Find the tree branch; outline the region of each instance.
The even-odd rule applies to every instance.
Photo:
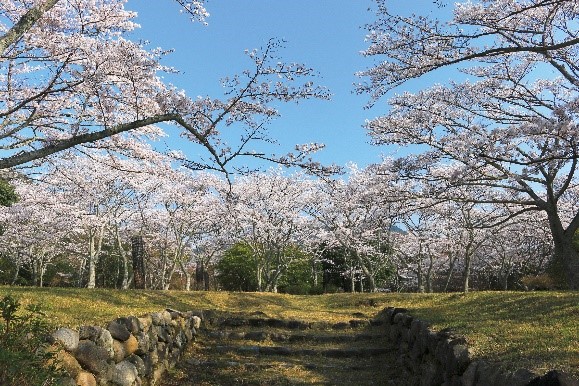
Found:
[[[25,152],[21,152],[6,158],[0,159],[0,169],[4,169],[16,166],[41,158],[48,156],[60,151],[71,148],[77,145],[96,141],[121,133],[161,122],[176,121],[181,118],[176,114],[163,114],[127,123],[121,124],[95,132],[87,133],[56,141],[42,148]]]
[[[44,14],[46,12],[53,8],[59,0],[48,0],[35,7],[34,7],[27,11],[13,27],[9,29],[7,33],[0,37],[0,52],[3,56],[0,56],[0,61],[6,60],[4,54],[9,47],[21,39],[22,36],[31,29]]]

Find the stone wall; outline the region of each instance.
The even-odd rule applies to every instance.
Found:
[[[405,309],[399,308],[387,308],[379,316],[390,342],[399,349],[398,365],[410,378],[408,384],[414,384],[424,386],[444,385],[449,386],[496,386],[500,385],[521,386],[560,385],[564,386],[579,385],[577,381],[567,375],[553,370],[542,376],[525,369],[510,371],[502,369],[496,364],[478,360],[472,360],[472,354],[469,350],[465,338],[455,335],[451,331],[445,330],[434,332],[430,330],[428,324],[409,315]]]
[[[192,312],[184,313],[168,309],[162,312],[149,314],[143,317],[123,317],[112,321],[104,328],[96,326],[84,326],[76,330],[65,328],[60,328],[52,334],[53,345],[51,346],[62,366],[71,377],[65,380],[65,384],[85,386],[104,386],[108,385],[127,386],[152,386],[157,384],[164,371],[174,366],[180,359],[188,344],[196,334],[201,322],[200,316]]]
[[[184,313],[168,309],[162,312],[149,314],[143,317],[123,317],[112,321],[104,328],[96,326],[84,326],[76,330],[61,328],[52,334],[52,349],[56,350],[58,360],[70,376],[64,385],[95,386],[152,386],[157,385],[163,373],[179,361],[187,346],[200,328],[201,320],[199,311]],[[497,364],[473,359],[465,338],[446,330],[435,332],[431,330],[426,322],[414,318],[401,308],[387,308],[371,323],[382,325],[389,341],[399,351],[397,369],[408,378],[406,384],[425,386],[443,385],[448,386],[539,386],[546,385],[579,386],[579,381],[554,370],[542,376],[525,369],[510,371],[500,368]]]

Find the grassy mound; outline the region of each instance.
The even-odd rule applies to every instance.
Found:
[[[83,289],[8,287],[0,287],[0,297],[10,293],[24,304],[41,303],[50,322],[55,325],[76,327],[87,324],[103,324],[118,316],[138,315],[167,308],[186,310],[216,309],[231,311],[261,311],[272,317],[299,319],[312,321],[347,322],[355,312],[373,314],[388,306],[407,308],[412,315],[429,322],[434,329],[449,328],[465,336],[476,358],[499,361],[505,366],[514,369],[524,367],[541,373],[551,369],[559,369],[579,377],[579,292],[472,292],[467,295],[459,294],[331,294],[315,296],[299,296],[265,293],[246,293],[120,290],[100,289],[91,290]]]

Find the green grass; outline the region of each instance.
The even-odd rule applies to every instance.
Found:
[[[450,328],[466,337],[475,357],[500,362],[506,367],[516,369],[524,367],[541,373],[551,369],[559,369],[579,377],[579,292],[472,292],[467,295],[459,294],[332,294],[316,296],[298,296],[264,293],[249,293],[117,290],[101,289],[90,290],[84,289],[0,287],[0,297],[9,293],[19,298],[23,304],[41,303],[51,324],[73,327],[88,324],[103,324],[119,316],[138,315],[161,310],[168,307],[180,310],[218,309],[232,311],[262,311],[271,317],[290,318],[314,321],[338,322],[352,320],[352,314],[359,311],[371,317],[387,306],[407,308],[413,316],[429,322],[434,329]]]

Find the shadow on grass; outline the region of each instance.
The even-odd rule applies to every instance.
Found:
[[[256,316],[251,308],[242,313],[222,311],[209,320],[198,340],[191,346],[184,359],[171,376],[163,380],[162,386],[191,385],[269,385],[273,386],[290,385],[353,385],[360,386],[400,384],[401,369],[396,366],[397,352],[387,341],[382,326],[373,325],[368,322],[353,329],[346,322],[334,327],[321,323],[310,324],[308,319],[299,319],[300,325],[295,319],[280,319],[273,323],[269,315]],[[243,336],[249,333],[262,338],[258,342],[236,338],[230,339],[226,336]],[[287,302],[275,301],[276,306],[284,306]],[[270,341],[264,336],[277,336]],[[294,329],[291,325],[304,327]],[[227,322],[234,319],[234,325]],[[246,324],[241,321],[247,319]]]
[[[454,296],[436,304],[411,307],[409,313],[434,325],[436,329],[449,328],[460,334],[466,335],[468,343],[473,347],[477,358],[498,362],[511,369],[526,368],[539,372],[554,369],[559,369],[579,376],[579,293],[567,292],[563,293],[551,292],[519,293],[491,293],[485,292]]]

